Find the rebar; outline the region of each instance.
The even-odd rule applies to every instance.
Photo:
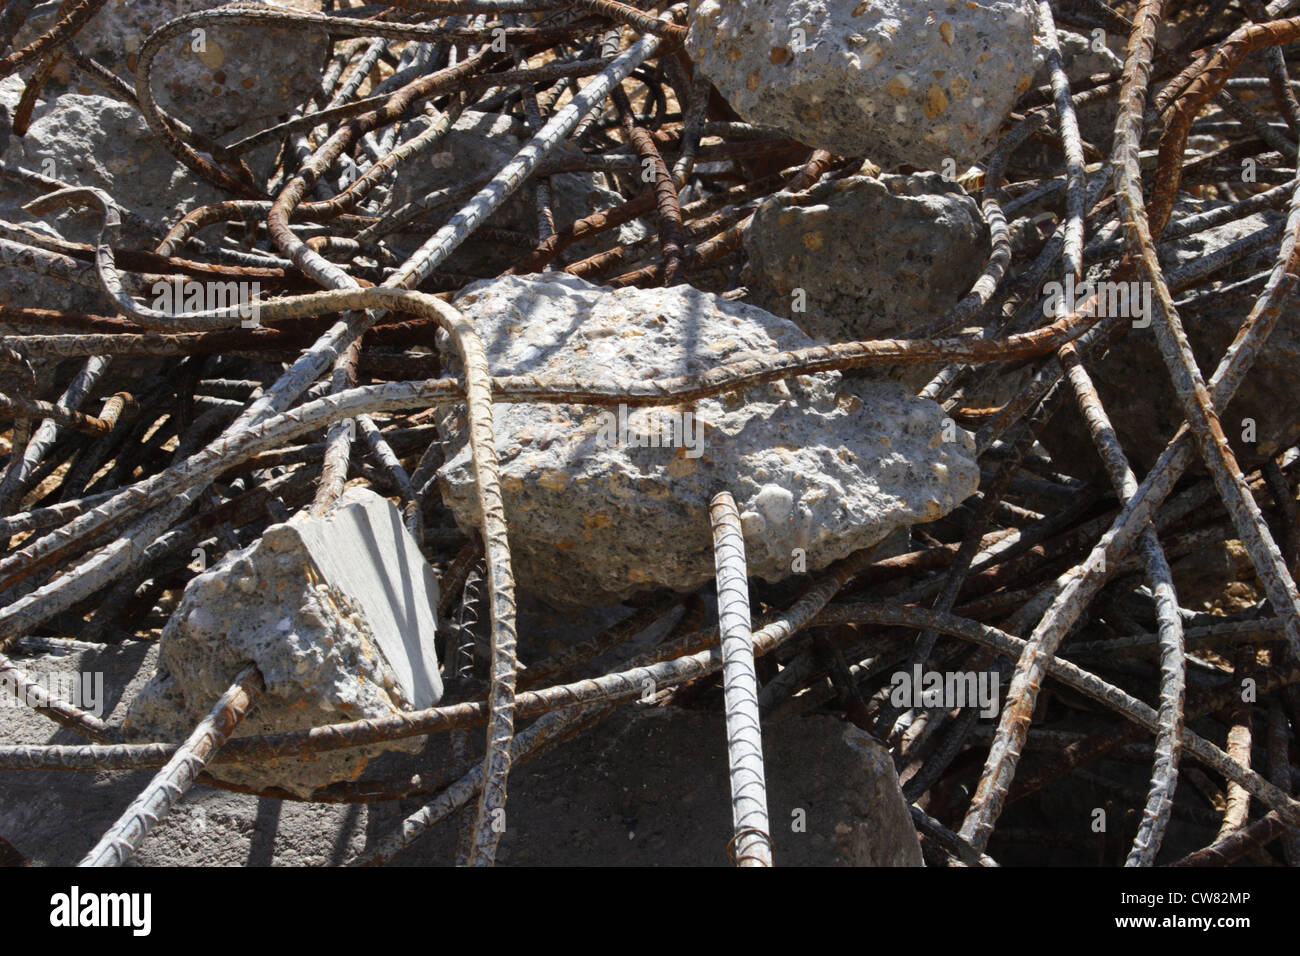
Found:
[[[131,859],[141,843],[181,799],[194,783],[201,769],[222,746],[253,704],[263,686],[260,673],[250,664],[242,670],[216,704],[210,714],[201,721],[164,767],[78,865],[96,867],[124,865]]]
[[[716,569],[726,723],[734,831],[731,843],[733,862],[741,867],[769,867],[774,865],[769,831],[761,729],[750,624],[748,578],[740,516],[731,493],[723,491],[711,498],[710,509]]]
[[[746,303],[747,232],[770,197],[880,173],[857,157],[831,156],[736,114],[683,52],[686,6],[595,0],[404,0],[318,13],[240,6],[198,11],[156,25],[127,66],[77,44],[103,0],[10,1],[0,13],[0,77],[22,72],[12,124],[18,136],[62,105],[64,67],[134,114],[189,178],[217,195],[157,222],[76,171],[0,165],[0,179],[43,224],[0,222],[0,264],[34,282],[0,306],[0,411],[9,445],[0,483],[0,679],[23,704],[76,736],[53,745],[0,741],[2,771],[161,771],[87,859],[120,865],[194,783],[277,799],[356,803],[420,797],[421,807],[368,851],[371,863],[391,860],[441,819],[462,820],[460,863],[494,863],[514,765],[594,729],[617,707],[721,707],[726,719],[733,808],[732,862],[772,865],[763,747],[803,714],[832,714],[879,733],[894,758],[928,864],[985,867],[1026,854],[1025,838],[1119,866],[1297,862],[1300,815],[1295,767],[1300,641],[1300,453],[1292,408],[1269,408],[1287,427],[1277,448],[1236,440],[1230,402],[1263,375],[1256,362],[1289,329],[1300,270],[1299,102],[1291,48],[1300,38],[1294,2],[1033,3],[1044,69],[1023,92],[986,159],[955,177],[988,229],[969,287],[886,337],[748,354],[719,364],[701,347],[684,375],[632,378],[501,373],[454,298],[479,279],[554,271],[616,288],[685,285]],[[851,382],[916,372],[952,426],[972,432],[982,486],[949,514],[914,525],[901,554],[861,551],[805,579],[749,580],[737,502],[725,491],[710,501],[716,581],[692,594],[645,591],[614,625],[563,648],[519,639],[510,505],[496,453],[515,439],[494,426],[494,404],[670,407],[826,372]],[[326,515],[356,482],[391,498],[439,579],[445,698],[432,708],[226,739],[262,685],[246,670],[186,743],[148,740],[40,686],[39,655],[101,654],[121,642],[155,641],[195,571],[186,558],[197,547],[210,565],[298,511]],[[188,31],[214,29],[322,38],[330,48],[294,110],[217,138],[158,102]],[[453,735],[446,765],[299,790],[231,783],[225,773],[443,733]],[[916,665],[1010,678],[993,722],[970,707],[894,706],[890,677]],[[1048,281],[1138,282],[1152,291],[1151,328],[1097,313],[1098,294],[1049,315]],[[1124,820],[1106,839],[1042,827],[1048,788],[1098,788]],[[434,422],[464,406],[477,520],[456,522],[439,485],[451,446]],[[1122,72],[1080,76],[1063,31],[1098,26],[1129,39]],[[1164,450],[1133,447],[1112,393],[1147,388],[1168,426]],[[196,283],[258,284],[246,301],[165,306],[154,289]],[[462,169],[457,143],[475,113],[500,126],[495,166]],[[1110,359],[1126,348],[1148,348],[1163,382],[1115,383]],[[1242,561],[1209,587],[1187,573],[1237,540]],[[602,184],[601,198],[567,219],[564,182],[574,174]],[[0,856],[41,861],[43,852],[10,829]],[[1197,338],[1213,324],[1236,333],[1226,351],[1204,353]],[[55,308],[45,289],[99,298],[86,312]],[[99,231],[89,244],[62,234],[74,219]],[[1144,767],[1146,789],[1116,773],[1115,762]],[[1227,801],[1215,814],[1192,801],[1199,788]],[[876,242],[870,222],[837,244]],[[624,243],[616,230],[632,225],[646,237]],[[718,625],[704,615],[716,583]]]

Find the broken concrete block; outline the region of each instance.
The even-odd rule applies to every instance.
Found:
[[[763,201],[745,232],[744,244],[750,262],[744,280],[751,293],[747,301],[793,321],[812,337],[838,342],[906,336],[910,330],[937,318],[964,296],[981,273],[989,248],[988,234],[976,202],[958,185],[930,172],[912,176],[855,177],[822,183],[802,194],[779,192]],[[852,234],[853,242],[839,241]]]
[[[153,60],[152,88],[160,106],[201,133],[216,138],[252,120],[270,126],[318,91],[320,70],[330,50],[330,38],[323,29],[300,29],[267,22],[239,24],[226,20],[197,25],[170,38]],[[92,57],[130,79],[143,44],[154,31],[178,17],[224,6],[226,0],[109,0],[76,35],[77,45]],[[52,6],[29,19],[20,32],[17,48],[49,29],[58,15]],[[268,4],[247,0],[240,5],[257,9],[312,13],[321,12],[318,0],[293,0]],[[76,71],[63,67],[54,73],[57,82],[85,83]]]
[[[635,705],[617,709],[599,728],[536,760],[517,766],[515,814],[501,844],[510,865],[595,865],[726,866],[726,843],[733,833],[725,719],[722,711]],[[872,771],[847,740],[841,722],[832,716],[811,716],[764,723],[762,729],[767,801],[776,866],[922,866],[917,839],[902,799],[891,767],[878,785]],[[892,800],[881,799],[891,785],[895,793]],[[550,827],[558,832],[555,839],[545,839]]]
[[[857,816],[850,825],[851,831],[847,834],[848,852],[851,864],[857,866],[924,866],[919,841],[911,819],[908,803],[900,787],[894,763],[887,750],[866,732],[851,725],[844,732],[843,739],[853,753],[860,757],[859,776],[863,784],[852,791],[862,799]]]
[[[170,155],[134,107],[101,95],[64,94],[56,100],[38,101],[28,133],[21,138],[11,135],[12,116],[21,93],[22,81],[15,77],[0,84],[0,129],[3,133],[3,162],[75,185],[91,186],[105,190],[126,208],[159,225],[169,224],[192,207],[221,199],[220,191],[198,179]],[[77,222],[85,224],[64,237],[93,242],[99,230],[98,216],[79,212]],[[5,203],[23,204],[38,195],[29,189],[6,180],[0,194]],[[29,217],[23,212],[6,210],[7,217],[21,222]],[[127,238],[136,238],[127,227]]]
[[[160,105],[203,134],[216,138],[254,120],[266,126],[283,119],[317,92],[320,70],[331,50],[331,39],[324,29],[301,29],[270,23],[239,24],[229,22],[206,25],[203,37],[188,30],[169,40],[157,57],[154,83]],[[265,5],[249,3],[254,9]]]
[[[186,210],[224,198],[221,192],[192,175],[166,151],[134,107],[103,96],[74,94],[38,101],[29,130],[22,138],[12,135],[13,118],[26,80],[17,74],[0,81],[0,159],[9,167],[26,170],[71,184],[103,189],[128,210],[159,226],[157,234],[149,234],[128,222],[122,231],[123,245],[154,247],[167,225],[174,222]],[[14,267],[0,268],[0,304],[100,313],[108,303],[101,291]],[[36,219],[20,207],[40,195],[36,188],[7,178],[0,182],[0,220],[75,242],[95,243],[101,224],[99,214],[89,209],[65,210]]]
[[[732,827],[725,719],[720,707],[701,710],[633,704],[619,708],[597,726],[562,746],[511,768],[513,792],[497,865],[538,866],[725,866]],[[268,801],[240,793],[195,787],[141,846],[136,860],[143,866],[324,866],[353,864],[367,858],[375,835],[392,831],[402,814],[390,803],[338,804]],[[877,832],[876,846],[906,841],[906,831],[884,833],[873,821],[877,802],[863,763],[846,743],[841,720],[819,715],[766,723],[762,726],[769,812],[777,866],[843,866],[890,858],[886,852],[862,853],[861,842]],[[148,781],[152,773],[0,770],[0,830],[33,865],[74,866]],[[158,652],[155,644],[137,641],[62,657],[29,659],[25,668],[40,675],[58,669],[70,678],[88,671],[105,671],[108,699],[119,703],[106,717],[114,723],[135,695]],[[0,744],[76,743],[79,739],[31,709],[7,709],[0,724]],[[389,754],[367,772],[377,777],[419,774],[454,761],[448,734],[434,735],[419,754]],[[455,859],[456,826],[433,828],[396,857],[397,865],[446,865]]]
[[[331,513],[318,519],[299,514],[286,523],[270,526],[256,544],[230,555],[192,580],[163,632],[158,670],[130,709],[125,728],[133,739],[183,740],[248,661],[258,665],[267,688],[239,729],[237,736],[279,732],[430,707],[441,698],[442,689],[434,643],[438,590],[436,578],[391,503],[367,489],[350,488]],[[222,780],[256,786],[278,786],[304,795],[325,784],[358,776],[369,758],[389,749],[418,750],[416,739],[275,762],[212,765],[211,772]]]
[[[938,170],[948,157],[955,161],[954,174],[989,155],[1017,97],[1029,87],[1036,68],[1034,4],[1028,0],[928,3],[899,0],[691,0],[687,50],[693,61],[747,122],[776,127],[808,145],[850,156],[866,156],[886,168],[902,163]]]
[[[885,538],[897,528],[937,519],[973,493],[979,480],[970,436],[946,422],[941,408],[892,382],[861,382],[843,391],[841,374],[822,372],[672,407],[640,408],[515,403],[494,405],[494,426],[514,569],[519,583],[558,607],[603,606],[657,588],[692,591],[715,576],[707,503],[720,487],[731,491],[741,508],[749,573],[774,581],[820,568]],[[487,280],[467,287],[454,302],[479,332],[493,373],[619,383],[692,374],[744,357],[817,345],[789,320],[682,285],[670,289],[602,288],[563,273]],[[464,529],[478,527],[477,508],[463,408],[452,407],[438,423],[452,445],[438,477],[445,500]]]

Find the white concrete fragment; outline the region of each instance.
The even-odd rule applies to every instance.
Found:
[[[707,503],[720,487],[732,492],[740,509],[749,573],[772,582],[825,567],[842,557],[883,540],[899,528],[938,519],[975,491],[979,477],[969,434],[946,428],[943,408],[892,382],[844,382],[841,373],[818,373],[673,406],[621,408],[558,403],[497,403],[492,410],[514,573],[520,586],[559,608],[607,606],[661,587],[690,592],[714,577]],[[668,289],[608,289],[562,273],[507,277],[471,284],[454,301],[481,336],[493,374],[618,383],[689,375],[746,357],[816,345],[789,320],[682,285]],[[463,528],[477,527],[477,504],[463,409],[452,405],[438,420],[451,445],[438,478],[444,499]]]
[[[944,159],[953,159],[956,172],[988,155],[1016,98],[1030,86],[1039,58],[1034,42],[1035,22],[1033,0],[921,2],[917,0],[691,0],[687,53],[745,121],[778,128],[802,142],[843,155],[867,157],[885,167],[904,164],[941,171]]]
[[[377,642],[406,696],[418,710],[435,705],[443,693],[433,638],[436,628],[436,610],[439,592],[436,576],[403,524],[398,510],[387,500],[363,488],[353,488],[344,494],[339,506],[325,517],[272,526],[263,537],[268,547],[286,552],[298,546],[307,552],[324,579],[351,597],[374,631]]]
[[[182,740],[247,662],[257,664],[267,688],[239,729],[238,736],[303,729],[336,721],[378,717],[436,705],[443,691],[434,644],[438,590],[436,578],[392,503],[368,490],[351,487],[329,515],[318,518],[301,515],[269,528],[253,546],[230,554],[191,581],[162,635],[158,669],[131,707],[124,729],[132,739]],[[418,739],[271,762],[212,764],[209,769],[217,778],[244,785],[281,787],[303,795],[331,782],[356,778],[371,757],[388,750],[418,750]]]

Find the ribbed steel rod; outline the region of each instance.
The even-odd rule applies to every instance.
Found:
[[[122,866],[129,861],[144,839],[179,801],[194,783],[205,764],[223,745],[246,714],[263,686],[261,674],[251,663],[243,669],[209,714],[202,720],[179,750],[78,865],[90,867]]]
[[[769,829],[761,730],[752,638],[746,560],[739,513],[731,493],[723,491],[709,502],[715,560],[723,668],[723,684],[734,829],[733,846],[735,864],[744,867],[769,867],[774,864]]]

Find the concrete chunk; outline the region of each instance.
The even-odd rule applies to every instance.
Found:
[[[279,550],[304,549],[326,580],[352,598],[375,632],[376,641],[412,704],[418,709],[431,707],[440,699],[443,691],[433,639],[439,589],[433,569],[424,559],[415,540],[404,527],[399,511],[387,500],[365,489],[355,488],[346,493],[338,509],[319,519],[279,525],[267,530],[276,537],[271,546]]]
[[[253,546],[230,554],[191,581],[162,635],[158,669],[131,708],[124,728],[133,739],[183,740],[247,661],[258,665],[268,689],[239,728],[239,736],[295,730],[343,720],[380,717],[435,705],[443,694],[434,642],[438,593],[437,579],[389,501],[364,488],[351,488],[331,514],[317,519],[300,514],[286,523],[271,526]],[[213,765],[212,772],[222,780],[254,786],[278,786],[304,795],[325,784],[357,777],[370,757],[389,749],[418,750],[418,739],[274,762]]]
[[[853,866],[919,867],[924,865],[919,841],[912,823],[907,799],[902,792],[893,761],[888,751],[870,735],[856,727],[850,726],[845,731],[842,738],[848,749],[860,758],[860,764],[850,769],[850,776],[856,777],[858,784],[852,791],[860,802],[849,830],[846,851]]]
[[[164,42],[153,63],[152,88],[161,108],[207,136],[219,138],[251,120],[268,125],[283,118],[316,92],[322,67],[330,52],[330,38],[323,28],[302,29],[275,23],[237,23],[227,20],[194,25]],[[142,47],[153,32],[175,18],[225,6],[225,0],[110,0],[76,33],[76,44],[88,55],[129,77],[133,72]],[[16,50],[50,29],[58,17],[57,6],[41,5],[18,32]],[[268,11],[318,13],[322,7],[318,0],[278,0],[273,4],[244,0],[240,5]],[[75,89],[86,82],[66,58],[54,70],[53,83]]]
[[[898,528],[937,519],[975,492],[978,476],[971,436],[947,422],[939,405],[916,398],[894,382],[862,382],[847,390],[839,373],[819,373],[673,406],[638,408],[531,403],[496,403],[493,418],[514,570],[519,584],[558,608],[611,605],[658,587],[688,592],[713,579],[715,572],[707,505],[719,486],[731,490],[741,508],[749,573],[773,581],[824,568],[839,558],[883,540]],[[531,374],[546,379],[626,382],[693,374],[729,361],[816,344],[792,323],[759,309],[683,286],[666,289],[603,288],[567,274],[492,279],[466,287],[454,302],[481,335],[493,375]],[[466,530],[477,525],[477,504],[463,409],[451,406],[438,422],[451,445],[439,478],[444,500]]]
[[[852,177],[820,184],[801,194],[779,192],[762,201],[743,238],[749,259],[746,280],[753,304],[793,321],[811,336],[834,342],[908,336],[912,330],[933,320],[961,299],[981,273],[990,246],[978,205],[960,186],[932,173],[908,176]],[[934,372],[920,369],[922,384]],[[854,234],[853,242],[835,241]]]
[[[1032,0],[932,3],[901,0],[691,0],[687,53],[741,117],[751,123],[779,128],[805,144],[849,156],[866,156],[884,167],[905,164],[942,171],[944,160],[951,159],[959,170],[988,156],[1017,97],[1030,87],[1039,57],[1034,41],[1036,21]]]

